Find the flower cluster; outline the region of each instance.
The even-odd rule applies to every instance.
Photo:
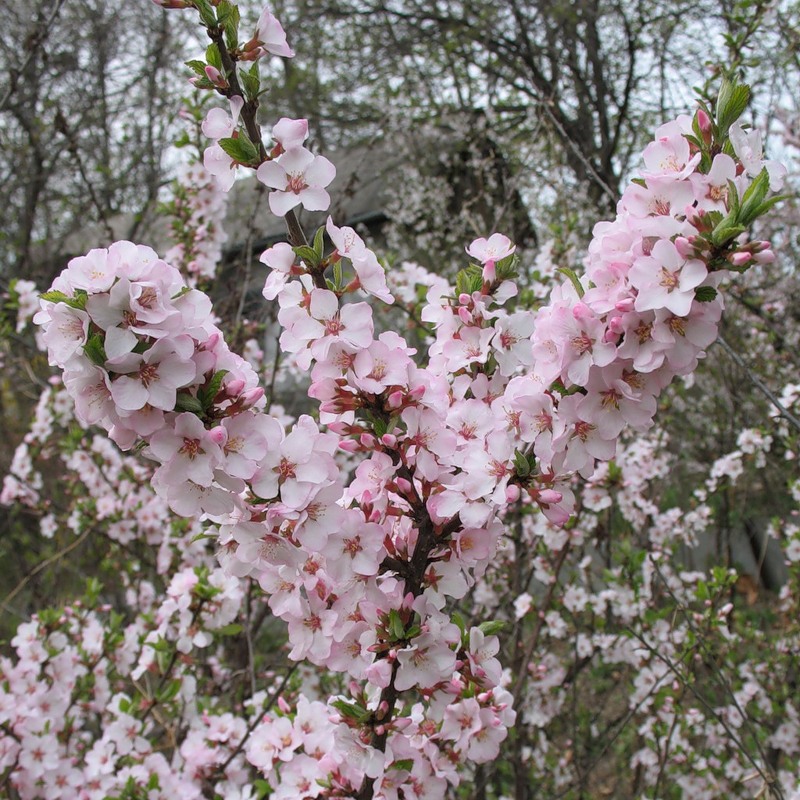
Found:
[[[334,250],[326,254],[323,229],[308,243],[274,245],[261,258],[272,269],[263,294],[279,303],[280,347],[310,377],[309,396],[319,402],[319,422],[304,415],[288,430],[267,411],[251,366],[227,348],[205,295],[186,286],[178,271],[147,248],[124,241],[72,261],[44,297],[36,322],[83,422],[102,425],[124,450],[140,444],[156,465],[152,486],[179,516],[213,518],[219,528],[219,560],[228,577],[255,579],[267,595],[270,611],[287,623],[290,657],[342,675],[345,691],[322,707],[299,703],[295,715],[276,716],[247,745],[247,758],[268,778],[275,797],[399,797],[443,798],[464,764],[493,761],[516,715],[500,661],[496,624],[452,618],[449,608],[473,591],[503,545],[504,515],[525,505],[548,531],[551,550],[565,556],[572,532],[562,527],[574,512],[573,478],[597,476],[598,465],[613,459],[622,430],[650,427],[660,393],[676,376],[690,373],[716,336],[723,303],[718,290],[721,274],[772,260],[768,242],[742,241],[745,228],[769,207],[765,194],[781,177],[747,142],[728,132],[701,111],[662,126],[644,152],[643,174],[623,193],[615,220],[597,225],[581,279],[570,271],[540,311],[514,306],[516,247],[501,233],[473,241],[466,252],[476,261],[458,275],[455,286],[431,279],[418,323],[432,333],[428,351],[420,354],[395,330],[378,332],[371,303],[347,297],[359,291],[388,304],[393,301],[382,265],[356,233],[329,220],[326,229]],[[271,211],[296,225],[293,209],[325,210],[334,167],[305,148],[307,121],[283,119],[274,126],[269,151],[255,134],[254,92],[237,88],[245,73],[209,65],[197,67],[231,105],[208,113],[203,130],[217,142],[206,151],[205,166],[228,189],[238,164],[252,168],[270,189]],[[175,637],[179,653],[207,643],[183,598],[194,586],[189,572],[174,577],[158,633]],[[281,28],[267,10],[252,41],[233,53],[240,62],[268,53],[290,56]],[[596,602],[628,620],[649,600],[655,567],[650,563],[638,596],[622,591]],[[550,657],[539,665],[534,688],[544,720],[558,711],[548,695],[563,679]],[[233,58],[225,47],[210,4],[196,3],[222,63]],[[562,602],[575,615],[587,608],[588,594],[575,588]],[[412,269],[407,269],[398,295],[407,310]],[[537,573],[548,579],[560,570],[541,562]],[[667,674],[654,665],[653,687]],[[639,657],[627,645],[619,659]],[[587,640],[578,655],[592,653]]]
[[[223,245],[227,239],[223,226],[226,210],[227,195],[216,190],[214,179],[200,163],[194,163],[183,168],[177,182],[177,192],[170,205],[173,218],[172,231],[176,244],[165,253],[165,259],[183,273],[205,282],[213,279],[221,259]]]

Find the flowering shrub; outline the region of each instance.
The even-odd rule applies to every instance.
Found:
[[[150,248],[123,241],[72,260],[44,295],[36,319],[51,364],[63,371],[63,390],[50,390],[40,410],[40,429],[20,452],[3,499],[41,504],[30,448],[45,448],[64,390],[73,400],[82,443],[64,458],[92,498],[73,522],[79,533],[98,522],[108,538],[123,544],[143,538],[157,546],[163,596],[152,585],[126,586],[131,621],[118,620],[91,592],[87,600],[23,625],[12,643],[17,657],[4,663],[0,768],[19,797],[262,797],[441,798],[501,753],[523,699],[523,734],[515,743],[555,792],[569,780],[569,760],[555,757],[542,730],[559,717],[571,681],[557,656],[560,640],[590,616],[607,616],[607,629],[575,634],[576,663],[635,670],[629,715],[644,715],[633,763],[657,797],[670,750],[691,765],[675,782],[691,798],[738,792],[751,769],[766,785],[782,791],[759,738],[756,757],[745,744],[747,707],[778,722],[764,670],[742,668],[740,685],[710,710],[680,716],[675,707],[691,682],[705,636],[724,629],[733,607],[721,601],[734,582],[730,572],[678,572],[662,557],[667,541],[690,540],[706,524],[705,502],[772,444],[757,432],[742,436],[738,450],[716,463],[691,514],[660,513],[648,489],[670,466],[654,454],[653,424],[659,396],[675,377],[690,375],[719,332],[723,276],[772,262],[770,244],[743,235],[774,204],[783,171],[736,122],[748,100],[748,88],[725,83],[716,104],[661,126],[643,154],[643,169],[621,197],[616,220],[597,224],[581,276],[567,269],[541,309],[531,310],[518,298],[516,246],[499,232],[473,241],[465,250],[472,260],[452,285],[410,265],[390,275],[355,230],[329,221],[308,241],[293,209],[327,210],[334,165],[306,148],[307,120],[280,119],[265,144],[257,120],[260,57],[293,56],[279,22],[265,9],[250,40],[240,45],[238,8],[225,0],[160,0],[166,8],[195,8],[212,42],[203,61],[190,62],[198,88],[218,91],[229,103],[207,114],[205,168],[227,192],[239,171],[252,170],[268,188],[271,212],[286,218],[290,241],[265,250],[265,299],[278,302],[281,351],[311,379],[308,393],[319,409],[289,424],[268,402],[252,364],[229,349],[207,296]],[[235,677],[224,665],[225,648],[255,583],[271,614],[285,622],[290,660],[312,666],[320,685],[315,694],[277,684],[230,708],[217,698]],[[567,554],[593,532],[613,495],[626,520],[644,530],[654,555],[607,571],[604,588],[596,590],[591,557],[579,561],[577,577],[555,598]],[[529,594],[530,577],[511,599],[513,619],[499,620],[502,567],[514,569],[507,531],[515,528],[531,554],[530,570],[545,588],[543,599]],[[375,314],[396,302],[417,319],[428,339],[423,353],[392,329],[377,333]],[[504,623],[520,631],[531,617],[534,629],[511,674],[498,659]],[[170,254],[191,280],[210,274],[190,236]],[[768,742],[793,758],[798,754],[796,712],[793,705]],[[101,426],[122,451],[142,450],[150,467],[90,436],[88,426]],[[672,626],[656,610],[656,600],[668,595],[684,612]],[[620,444],[628,430],[651,431],[651,438]],[[204,671],[196,653],[208,647],[217,653]],[[216,541],[217,568],[202,537]],[[797,641],[793,630],[784,643],[788,659]],[[203,217],[188,216],[186,227],[204,227]]]

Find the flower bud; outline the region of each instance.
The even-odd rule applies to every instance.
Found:
[[[240,379],[232,379],[225,384],[225,390],[229,397],[238,397],[245,388],[246,384],[244,380]]]
[[[263,387],[255,387],[245,392],[241,396],[241,404],[242,411],[252,407],[263,398],[265,393]]]
[[[223,446],[227,441],[227,431],[221,425],[209,430],[209,437],[213,442],[219,446]]]

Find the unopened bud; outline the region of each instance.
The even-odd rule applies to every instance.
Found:
[[[210,65],[206,65],[205,72],[208,79],[218,88],[225,89],[229,88],[229,84],[218,69]]]
[[[399,490],[405,494],[410,494],[413,489],[411,482],[406,479],[401,477],[395,478],[395,482]]]
[[[350,453],[356,453],[359,449],[359,443],[353,440],[341,440],[338,446],[340,450]]]
[[[246,384],[244,380],[239,378],[228,381],[225,385],[226,394],[231,397],[238,397],[245,388]]]
[[[241,405],[242,411],[252,407],[264,397],[265,392],[262,387],[255,387],[241,394]]]
[[[396,390],[388,395],[387,399],[387,403],[390,408],[394,409],[399,408],[403,401],[404,393],[400,390]]]
[[[386,433],[381,438],[381,443],[388,448],[392,448],[396,447],[397,442],[397,438],[395,435]]]
[[[223,446],[227,441],[227,431],[222,426],[217,426],[209,431],[209,437],[213,442],[219,446]]]
[[[563,498],[563,494],[552,489],[544,489],[539,492],[538,499],[541,502],[549,504],[558,504]]]
[[[513,503],[519,500],[521,492],[519,486],[515,484],[511,484],[506,487],[505,495],[506,497],[506,502]]]

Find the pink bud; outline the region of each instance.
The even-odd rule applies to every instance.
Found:
[[[538,501],[549,504],[557,504],[563,499],[563,495],[561,493],[551,489],[544,489],[539,492]]]
[[[748,263],[752,258],[751,254],[747,252],[735,252],[728,257],[732,265],[736,267],[741,267]]]
[[[350,425],[344,422],[332,422],[327,425],[328,430],[335,434],[340,435],[346,435],[350,429]],[[320,408],[321,412],[323,410],[321,406]],[[335,411],[330,413],[336,413]]]
[[[229,85],[218,69],[208,64],[205,68],[206,75],[214,86],[224,89],[229,88]]]
[[[460,306],[457,311],[459,317],[464,324],[468,325],[472,322],[473,318],[468,308]]]
[[[461,293],[458,297],[458,301],[461,305],[466,306],[470,304],[472,299],[470,294],[466,293]]]
[[[676,249],[682,258],[690,258],[695,256],[695,248],[691,242],[687,238],[678,236],[674,241]]]
[[[379,523],[381,519],[381,513],[378,509],[374,509],[369,516],[368,521],[372,523]]]
[[[409,394],[410,398],[414,400],[418,400],[422,398],[426,391],[425,385],[419,385],[410,391]]]
[[[223,446],[227,441],[227,431],[223,427],[219,426],[214,428],[209,431],[209,437],[213,442],[219,446]]]
[[[341,440],[338,446],[340,450],[350,453],[356,453],[359,449],[359,443],[353,440]]]
[[[387,403],[390,408],[394,409],[400,407],[403,401],[404,393],[400,390],[396,390],[388,395],[387,399]]]
[[[389,448],[393,448],[396,447],[397,441],[397,437],[392,434],[387,433],[381,437],[381,441],[383,445]]]
[[[519,486],[515,484],[511,484],[506,487],[506,502],[513,503],[519,500],[520,494],[521,494]]]
[[[405,494],[410,494],[413,488],[411,482],[406,479],[398,476],[395,480],[396,485],[401,492]]]
[[[360,443],[364,448],[371,449],[375,447],[377,439],[371,434],[363,433],[359,438]]]
[[[252,407],[264,397],[265,392],[262,387],[255,387],[245,392],[241,396],[241,405],[242,411]]]
[[[289,713],[291,709],[288,703],[283,696],[279,696],[278,701],[278,706],[280,710],[284,713]]]
[[[635,302],[635,298],[625,298],[615,303],[615,309],[622,313],[626,313],[632,311],[634,307]]]
[[[246,384],[244,380],[240,379],[232,379],[225,384],[225,389],[228,395],[232,397],[237,397],[245,388]]]
[[[706,112],[701,109],[697,109],[696,116],[697,122],[704,139],[707,143],[711,141],[712,126],[711,121]]]

